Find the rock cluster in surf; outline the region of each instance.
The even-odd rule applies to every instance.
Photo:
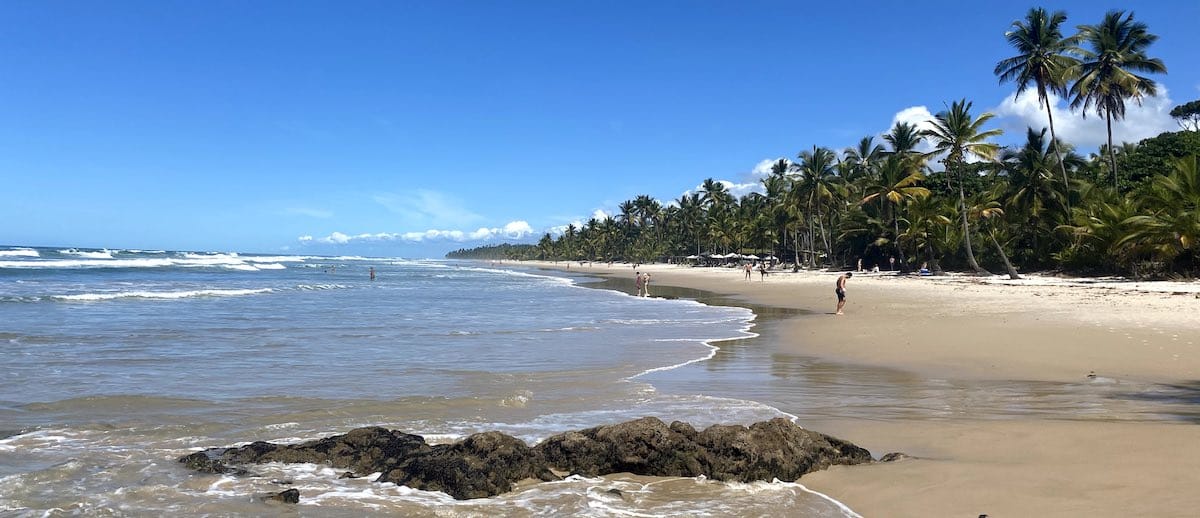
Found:
[[[248,474],[240,465],[271,462],[327,464],[360,476],[381,472],[376,482],[390,482],[423,490],[442,491],[457,499],[483,498],[510,491],[515,483],[524,479],[559,480],[559,473],[593,476],[622,472],[651,476],[704,476],[716,480],[745,482],[778,479],[792,482],[804,474],[838,464],[858,464],[872,461],[869,451],[850,443],[800,427],[782,417],[747,426],[715,425],[701,431],[679,421],[667,425],[657,418],[649,417],[618,424],[597,427],[555,435],[530,448],[523,441],[499,432],[479,433],[452,444],[428,445],[422,437],[378,427],[359,428],[344,434],[292,445],[257,442],[238,448],[213,448],[182,457],[178,460],[194,470],[209,473]]]

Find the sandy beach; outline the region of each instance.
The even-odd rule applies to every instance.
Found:
[[[1005,381],[1074,383],[1127,383],[1139,387],[1166,387],[1170,396],[1148,390],[1144,398],[1172,397],[1181,409],[1168,416],[1120,415],[1085,419],[1069,404],[1043,415],[997,417],[968,410],[931,419],[856,418],[832,416],[801,425],[855,442],[877,456],[897,450],[915,458],[858,467],[839,467],[803,477],[802,484],[838,499],[866,516],[1195,516],[1200,497],[1194,490],[1200,483],[1200,405],[1200,351],[1200,283],[1160,283],[1032,277],[1019,281],[962,276],[902,278],[885,272],[856,274],[847,284],[848,300],[844,316],[833,316],[835,272],[778,272],[745,280],[742,271],[729,268],[694,268],[672,265],[640,265],[637,270],[652,273],[651,286],[675,286],[710,291],[755,304],[803,310],[804,314],[783,321],[769,344],[783,354],[812,356],[835,362],[900,369],[920,378],[982,384]],[[571,272],[633,278],[633,265],[571,264]],[[532,263],[563,270],[567,263]]]

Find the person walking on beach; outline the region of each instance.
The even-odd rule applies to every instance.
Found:
[[[635,272],[635,280],[636,296],[641,297],[645,297],[645,279],[640,272]]]
[[[745,279],[747,281],[751,280],[752,267],[752,263],[747,263],[744,265]]]
[[[767,273],[767,269],[766,262],[764,261],[759,263],[760,282],[765,281],[765,274]]]
[[[843,310],[846,298],[846,293],[845,286],[848,279],[852,277],[852,272],[848,272],[838,277],[835,290],[838,300],[837,304],[836,315],[844,315]]]

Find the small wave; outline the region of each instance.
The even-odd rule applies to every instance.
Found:
[[[192,254],[192,257],[119,258],[97,259],[84,258],[35,261],[0,261],[0,268],[27,269],[71,269],[104,268],[114,269],[121,268],[162,268],[173,267],[196,268],[221,268],[242,271],[255,271],[286,268],[279,263],[251,264],[238,258],[226,255],[202,256]]]
[[[140,291],[105,293],[91,293],[53,296],[48,298],[56,300],[78,302],[100,301],[127,298],[168,299],[177,299],[193,297],[206,297],[239,296],[267,293],[275,291],[269,288],[260,289],[236,289],[226,290],[214,289],[160,292]]]
[[[41,257],[38,251],[30,249],[13,249],[11,250],[0,250],[0,257]]]
[[[59,250],[58,253],[65,255],[75,256],[88,259],[113,259],[112,252],[106,249],[95,251],[84,251],[76,249],[68,249],[64,250]]]
[[[338,284],[317,284],[313,285],[307,284],[301,284],[296,286],[296,290],[307,291],[319,291],[324,290],[345,289],[349,287],[349,286]]]
[[[296,262],[302,262],[312,257],[306,256],[243,256],[239,258],[247,262],[258,263],[273,263]]]

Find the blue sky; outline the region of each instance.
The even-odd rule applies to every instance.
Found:
[[[425,256],[585,220],[641,193],[670,201],[710,176],[748,189],[760,163],[819,145],[842,149],[901,120],[919,120],[961,96],[973,100],[977,111],[994,110],[1011,143],[1025,126],[1045,118],[1031,99],[1011,100],[1012,85],[999,85],[991,72],[996,61],[1011,55],[1002,33],[1033,4],[938,2],[465,2],[428,2],[23,2],[0,2],[0,179],[0,244]],[[1108,8],[1132,9],[1160,38],[1149,53],[1164,60],[1170,74],[1157,77],[1166,95],[1131,109],[1120,136],[1134,140],[1176,128],[1165,111],[1200,95],[1198,0],[1172,2],[1058,2],[1039,5],[1068,11],[1070,25],[1098,22]],[[1084,151],[1094,150],[1104,132],[1096,116],[1084,120],[1063,111],[1060,132]]]

